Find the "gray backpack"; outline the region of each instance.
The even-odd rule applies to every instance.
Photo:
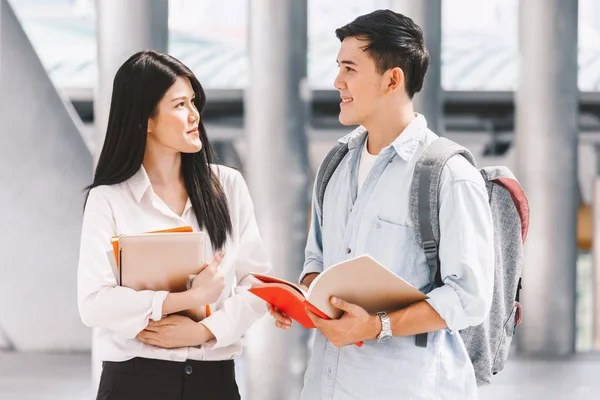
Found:
[[[527,200],[520,185],[508,167],[488,167],[480,170],[486,184],[494,225],[495,265],[494,289],[492,306],[488,317],[481,325],[464,329],[460,333],[473,364],[478,385],[489,384],[493,375],[501,371],[507,358],[515,329],[521,321],[521,308],[519,302],[519,297],[523,259],[523,243],[527,235],[529,210]],[[467,149],[445,138],[439,138],[428,147],[417,162],[411,186],[410,210],[418,241],[424,251],[430,271],[432,281],[430,290],[442,285],[438,254],[440,236],[438,216],[439,208],[439,188],[443,167],[451,157],[460,154],[475,166],[475,160]],[[335,170],[348,151],[347,144],[340,143],[327,154],[318,172],[316,188],[317,192],[318,211],[322,217],[325,192],[328,183]],[[427,347],[427,334],[416,335],[416,346]]]

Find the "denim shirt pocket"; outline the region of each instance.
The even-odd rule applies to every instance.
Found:
[[[417,264],[417,254],[420,249],[416,241],[415,229],[411,226],[399,224],[376,217],[368,236],[368,249],[371,256],[380,263],[411,284],[418,287],[422,284],[423,280],[427,279],[428,270]]]

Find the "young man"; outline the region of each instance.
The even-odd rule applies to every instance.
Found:
[[[424,116],[415,113],[411,99],[422,87],[429,60],[421,30],[410,18],[387,10],[364,15],[335,32],[341,43],[337,61],[340,69],[334,84],[341,96],[339,120],[342,124],[363,126],[340,140],[348,143],[349,151],[337,168],[328,184],[323,206],[323,221],[313,194],[312,223],[306,249],[306,260],[300,281],[307,287],[319,273],[335,263],[367,253],[421,290],[427,291],[432,281],[422,248],[417,244],[409,210],[409,192],[415,164],[423,152],[437,137],[427,126]],[[327,321],[311,315],[317,329],[302,396],[304,400],[391,399],[478,399],[474,370],[458,330],[482,323],[491,305],[493,288],[494,255],[492,220],[485,184],[479,172],[460,155],[449,160],[442,173],[439,218],[441,234],[439,252],[443,285],[430,291],[427,300],[387,315],[370,315],[358,306],[332,297],[332,304],[346,312],[340,320]],[[276,310],[270,309],[279,328],[289,328],[291,320]],[[415,335],[428,332],[426,347],[416,345]],[[362,348],[352,344],[359,341],[364,341]]]

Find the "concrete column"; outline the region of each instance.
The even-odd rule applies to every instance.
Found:
[[[166,52],[168,45],[168,0],[96,0],[97,23],[98,61],[98,85],[95,90],[94,107],[94,121],[96,130],[93,157],[95,166],[100,154],[106,133],[114,77],[119,67],[131,56],[140,50],[154,50]],[[94,338],[92,344],[92,378],[94,387],[98,386],[101,370],[101,365],[97,357]]]
[[[211,141],[211,145],[216,153],[218,158],[218,163],[234,168],[243,173],[244,171],[244,166],[241,157],[236,149],[235,144],[233,139],[229,140],[217,140]]]
[[[593,297],[594,301],[593,312],[594,327],[593,348],[596,351],[600,351],[600,144],[596,144],[596,176],[593,183],[594,187],[593,196],[592,214],[593,218],[592,227],[592,251],[594,276]]]
[[[98,159],[105,137],[114,77],[119,67],[131,56],[140,50],[154,50],[166,52],[168,45],[168,0],[96,0],[98,56],[98,85],[95,92],[94,107],[96,133],[94,143],[94,163]]]
[[[576,240],[577,186],[577,148],[578,118],[577,53],[578,2],[558,0],[524,0],[519,3],[520,78],[516,96],[516,128],[517,176],[522,183],[529,200],[531,212],[530,228],[525,249],[522,299],[524,310],[523,324],[518,332],[519,349],[524,353],[537,356],[564,356],[575,352]]]
[[[441,48],[442,0],[390,0],[392,10],[410,17],[420,26],[424,34],[425,44],[430,56],[430,65],[426,74],[423,89],[414,96],[414,105],[415,111],[424,115],[427,120],[429,129],[442,136],[445,132],[443,117],[443,91],[441,85]]]
[[[269,252],[276,276],[293,281],[297,280],[303,265],[308,222],[309,169],[307,152],[306,125],[308,121],[307,101],[309,96],[306,80],[307,62],[307,0],[251,0],[249,4],[250,17],[249,30],[250,78],[245,94],[245,127],[249,153],[246,168],[261,233]],[[246,389],[250,400],[274,400],[297,399],[301,390],[302,376],[305,368],[306,334],[298,324],[289,331],[276,330],[271,316],[266,316],[248,334]]]
[[[13,346],[8,339],[4,333],[1,327],[1,320],[0,323],[0,350],[3,349],[11,349]],[[2,28],[1,30],[2,12],[2,1],[0,1],[0,44],[1,42],[1,34]],[[2,64],[2,49],[0,45],[0,68]],[[1,113],[1,109],[0,111],[0,120],[2,116]],[[1,70],[0,72],[0,77],[1,75]]]

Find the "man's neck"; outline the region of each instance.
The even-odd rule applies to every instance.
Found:
[[[371,121],[363,126],[368,130],[368,136],[367,149],[370,154],[377,155],[384,148],[390,145],[405,129],[416,117],[411,102],[401,107],[388,111],[384,110]]]

